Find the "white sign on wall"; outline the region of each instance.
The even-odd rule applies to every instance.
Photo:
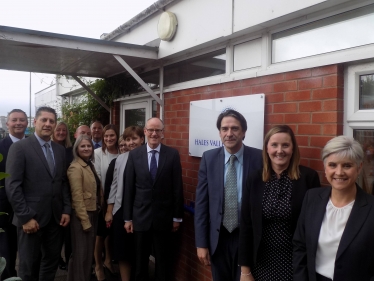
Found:
[[[233,109],[241,113],[245,118],[248,126],[244,141],[244,144],[253,147],[261,149],[263,144],[264,120],[264,110],[265,98],[264,94],[257,94],[255,95],[251,95],[235,97],[193,101],[190,104],[189,145],[189,155],[194,156],[201,157],[203,153],[208,150],[222,146],[222,144],[216,124],[218,115],[226,109]]]

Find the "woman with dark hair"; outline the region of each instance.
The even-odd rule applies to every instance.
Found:
[[[95,169],[91,161],[94,161],[94,157],[93,146],[91,138],[85,135],[80,135],[76,141],[73,148],[74,160],[70,166],[67,173],[71,189],[72,203],[72,211],[70,223],[71,228],[72,248],[72,254],[69,262],[68,281],[85,281],[90,280],[92,258],[94,251],[97,223],[97,206],[101,205],[102,192],[100,180],[96,174]]]
[[[110,162],[114,159],[119,155],[118,144],[118,130],[116,126],[112,124],[109,124],[104,127],[103,132],[102,143],[102,147],[95,149],[95,167],[97,174],[103,184],[105,182],[107,172]],[[98,228],[95,249],[95,270],[98,281],[105,280],[104,267],[108,269],[110,273],[115,274],[112,266],[111,249],[108,236],[109,232],[105,223],[104,216],[99,216]],[[105,241],[105,260],[103,263],[102,254],[104,247],[104,239]],[[106,210],[104,210],[105,215]]]
[[[258,281],[277,280],[283,281],[292,280],[293,276],[292,265],[292,239],[305,193],[308,189],[320,186],[318,174],[312,169],[299,165],[300,155],[295,136],[291,128],[286,125],[277,125],[270,129],[266,135],[264,141],[262,155],[264,164],[263,169],[253,172],[248,178],[246,185],[243,189],[241,218],[239,242],[239,263],[241,267],[241,281],[254,280]]]
[[[322,150],[322,156],[326,178],[331,186],[310,190],[305,196],[302,209],[293,240],[294,248],[293,260],[294,272],[294,280],[300,281],[357,280],[374,280],[374,245],[373,241],[374,233],[374,197],[364,192],[356,183],[363,166],[364,153],[360,144],[351,137],[339,136],[330,140]]]
[[[116,159],[112,161],[108,169],[105,186],[105,190],[108,195],[107,200],[108,205],[105,220],[108,225],[112,224],[113,236],[113,259],[118,261],[122,281],[129,281],[130,279],[131,264],[135,256],[133,236],[132,233],[127,233],[124,228],[123,212],[122,205],[124,190],[124,173],[129,153],[127,152],[120,155]],[[140,146],[144,143],[144,130],[137,126],[131,126],[126,128],[123,134],[123,137],[129,150],[132,150]]]

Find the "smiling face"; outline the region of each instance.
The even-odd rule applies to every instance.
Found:
[[[269,141],[267,145],[267,152],[270,159],[273,170],[278,174],[287,169],[290,163],[293,153],[293,145],[290,134],[284,133],[276,133],[270,137]]]
[[[240,121],[233,117],[229,116],[227,116],[222,119],[220,128],[219,133],[222,143],[230,154],[234,154],[239,151],[242,146],[242,142],[245,136],[245,130],[244,132],[241,126]]]
[[[24,113],[20,112],[14,112],[9,115],[6,124],[11,135],[20,139],[23,138],[25,130],[26,130],[28,123],[27,118]]]
[[[109,149],[115,146],[117,141],[117,137],[115,131],[111,129],[108,129],[104,134],[104,142],[107,148]]]
[[[145,128],[144,129],[144,134],[146,135],[149,147],[153,149],[157,148],[159,144],[160,144],[163,137],[163,125],[161,121],[157,118],[153,118],[149,120],[148,120]]]
[[[86,140],[82,140],[78,146],[77,151],[78,156],[82,158],[83,160],[88,161],[91,157],[93,152],[93,148],[90,142],[91,141]]]
[[[331,185],[334,190],[339,191],[353,191],[356,187],[355,183],[360,173],[362,167],[362,163],[359,165],[354,161],[348,158],[343,158],[335,153],[330,155],[326,158],[324,162],[325,166],[325,174],[328,181]]]
[[[126,144],[125,140],[122,139],[119,144],[119,149],[121,154],[126,152],[129,151],[129,150]]]
[[[125,141],[126,141],[127,148],[131,151],[132,150],[137,147],[141,146],[144,141],[144,138],[139,137],[137,134],[135,134],[131,137],[127,137]]]
[[[34,120],[34,125],[36,134],[42,139],[45,141],[49,141],[51,136],[52,135],[56,125],[56,119],[54,114],[46,111],[41,111],[39,116]]]
[[[59,124],[61,125],[57,126],[54,132],[53,137],[54,141],[58,142],[59,143],[63,143],[65,140],[67,136],[67,129],[65,125],[63,124]]]

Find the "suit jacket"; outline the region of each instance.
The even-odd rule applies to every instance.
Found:
[[[36,137],[33,135],[15,143],[10,148],[6,164],[6,170],[10,175],[5,182],[5,187],[8,198],[13,208],[14,212],[13,224],[19,227],[26,223],[33,218],[37,221],[40,227],[47,225],[53,215],[56,222],[60,222],[62,213],[66,214],[70,214],[71,210],[71,206],[66,176],[65,151],[64,147],[53,142],[51,144],[54,155],[55,163],[55,175],[50,172],[47,161],[40,145]]]
[[[13,213],[12,208],[7,198],[5,188],[5,179],[1,179],[3,180],[0,180],[0,186],[3,188],[0,188],[0,212],[5,212],[9,214],[9,216],[6,215],[0,216],[0,228],[4,228],[11,222],[12,214]],[[4,155],[3,156],[3,160],[0,163],[0,172],[5,172],[6,170],[6,162],[8,154],[9,149],[10,147],[13,143],[10,137],[8,136],[1,140],[0,143],[0,154]]]
[[[195,211],[195,235],[196,247],[203,248],[209,248],[210,254],[213,255],[218,243],[219,233],[223,218],[224,198],[224,151],[225,147],[221,147],[204,152],[200,163],[200,167],[198,175],[198,185],[196,190]],[[243,159],[243,180],[242,187],[244,187],[247,177],[252,170],[262,169],[262,155],[261,150],[244,146]]]
[[[241,226],[239,242],[239,264],[252,267],[255,265],[262,237],[262,231],[263,227],[262,222],[263,216],[262,211],[263,209],[262,204],[265,187],[265,183],[262,179],[262,169],[252,173],[249,177],[244,190],[243,189],[242,207]],[[317,172],[309,168],[303,166],[299,166],[300,172],[300,178],[297,180],[292,180],[291,205],[291,231],[294,232],[302,205],[303,199],[307,190],[311,188],[320,187],[319,177]]]
[[[374,197],[364,192],[361,188],[357,186],[357,192],[355,201],[351,212],[341,238],[336,257],[335,264],[334,276],[333,280],[358,280],[363,281],[370,280],[374,280],[374,244],[373,240],[374,234]],[[325,187],[311,190],[307,193],[304,200],[302,209],[295,233],[293,242],[294,246],[293,262],[294,272],[294,280],[297,281],[305,280],[316,281],[315,260],[320,230],[330,196],[331,192],[331,187]]]
[[[179,153],[176,149],[161,144],[157,173],[154,183],[151,177],[148,164],[147,145],[141,146],[129,152],[129,155],[126,168],[125,187],[124,218],[127,221],[132,219],[134,231],[147,231],[152,228],[158,231],[171,231],[173,222],[173,218],[183,218],[183,191],[182,172]]]

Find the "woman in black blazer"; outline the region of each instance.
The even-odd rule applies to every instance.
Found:
[[[361,171],[364,158],[364,153],[360,144],[352,138],[344,136],[334,138],[327,143],[322,152],[322,156],[325,168],[326,178],[332,186],[311,190],[306,194],[302,209],[293,240],[294,248],[293,264],[294,268],[294,280],[326,281],[331,280],[358,280],[362,281],[374,280],[374,197],[366,193],[355,183]]]
[[[276,125],[266,134],[263,147],[263,169],[252,173],[248,178],[246,186],[243,190],[239,245],[239,263],[242,269],[241,281],[254,280],[292,280],[292,239],[304,196],[308,189],[320,186],[318,174],[312,169],[299,165],[300,155],[295,136],[290,127],[286,125]]]

